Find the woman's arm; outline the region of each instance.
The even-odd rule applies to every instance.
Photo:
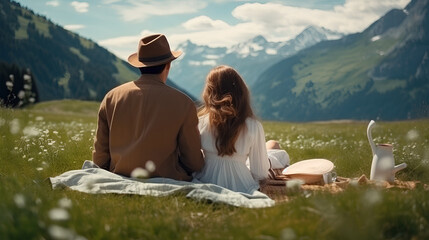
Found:
[[[249,159],[250,171],[252,175],[255,180],[262,180],[268,178],[268,176],[270,165],[268,158],[266,146],[265,135],[262,124],[258,121],[254,121],[253,127],[252,125],[253,136],[254,136],[249,155]],[[250,128],[247,130],[251,130]]]

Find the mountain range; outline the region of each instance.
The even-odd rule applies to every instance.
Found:
[[[413,0],[403,9],[394,9],[390,11],[362,32],[346,36],[341,39],[321,42],[275,64],[259,76],[252,89],[253,98],[257,111],[261,118],[266,119],[288,121],[309,121],[339,119],[371,119],[394,120],[429,117],[429,7],[428,0]]]
[[[337,39],[343,36],[343,34],[334,32],[321,27],[309,26],[302,32],[293,39],[285,42],[269,42],[262,36],[257,36],[247,41],[228,47],[211,47],[203,45],[198,45],[191,42],[187,41],[178,45],[178,49],[183,51],[185,54],[176,60],[170,72],[171,79],[179,85],[186,86],[188,91],[195,96],[200,96],[203,88],[205,78],[212,67],[223,64],[233,66],[242,76],[248,85],[252,86],[262,72],[275,63],[304,49],[324,40]]]
[[[216,65],[224,64],[232,66],[238,70],[250,87],[255,110],[259,117],[266,120],[295,121],[312,121],[338,119],[374,119],[391,120],[429,117],[429,37],[428,0],[412,0],[405,9],[393,9],[362,32],[344,36],[326,29],[310,26],[295,38],[285,42],[270,42],[260,36],[230,47],[218,47],[200,46],[188,41],[178,46],[185,53],[174,62],[167,84],[179,89],[191,97],[200,95],[208,71]],[[7,98],[3,93],[12,92],[18,96],[22,89],[9,89],[18,85],[25,86],[25,79],[32,78],[32,92],[28,92],[28,99],[42,101],[67,98],[100,101],[106,92],[122,83],[136,79],[139,74],[137,70],[94,42],[62,28],[49,20],[10,0],[1,0],[0,5],[0,79],[0,100]],[[14,76],[18,84],[10,84],[12,74],[5,71],[11,71],[24,76]]]

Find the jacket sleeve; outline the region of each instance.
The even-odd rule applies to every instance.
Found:
[[[181,127],[179,132],[178,141],[179,148],[180,154],[180,161],[182,166],[189,174],[193,172],[199,171],[203,168],[204,164],[204,160],[203,155],[201,151],[201,141],[199,132],[198,127],[198,119],[197,115],[196,108],[193,103],[189,107],[184,122]]]
[[[250,172],[255,180],[262,180],[268,178],[268,176],[270,165],[268,158],[266,146],[265,141],[265,135],[262,124],[257,120],[252,128],[254,129],[254,136],[253,143],[250,150],[249,157]]]
[[[97,126],[96,135],[94,139],[94,146],[92,154],[92,159],[95,164],[104,169],[109,170],[110,166],[110,162],[109,139],[109,127],[107,119],[106,108],[106,98],[101,103],[100,108],[98,114],[98,122]]]

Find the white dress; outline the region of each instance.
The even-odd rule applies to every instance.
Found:
[[[237,192],[251,193],[259,189],[259,180],[267,178],[270,166],[267,154],[264,131],[261,123],[255,119],[251,118],[246,119],[246,128],[240,134],[235,144],[236,152],[230,156],[218,156],[215,144],[215,139],[210,128],[208,115],[204,115],[199,118],[199,129],[201,137],[202,150],[205,156],[205,167],[193,176],[197,180],[204,183],[213,183]]]

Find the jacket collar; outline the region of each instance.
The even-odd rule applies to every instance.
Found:
[[[139,79],[138,79],[134,82],[138,83],[143,84],[155,84],[159,85],[160,84],[164,85],[166,84],[162,82],[161,75],[157,74],[142,74]]]

